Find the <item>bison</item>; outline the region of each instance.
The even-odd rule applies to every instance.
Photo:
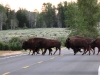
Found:
[[[55,50],[54,55],[59,48],[59,56],[61,52],[61,42],[57,40],[48,39],[42,38],[36,37],[38,38],[32,38],[24,42],[22,46],[23,48],[23,49],[27,50],[25,49],[30,49],[30,51],[33,50],[33,54],[31,55],[36,54],[34,53],[39,51],[39,49],[43,49],[44,47],[44,52],[42,51],[43,56],[46,52],[48,48],[49,52],[49,56],[51,54],[52,56],[52,48],[55,47],[56,47],[56,52]],[[30,52],[29,53],[30,55]]]
[[[92,41],[91,46],[93,49],[96,47],[98,48],[98,51],[97,56],[99,54],[100,50],[100,38],[95,39],[97,40]],[[95,49],[94,52],[95,54]]]
[[[92,38],[80,36],[75,36],[70,39],[76,38],[79,38],[84,39],[88,42],[89,46],[89,51],[90,49],[93,53],[94,55],[94,51],[91,47],[91,42],[95,40]],[[86,52],[87,54],[88,49]],[[80,49],[79,50],[80,52]]]
[[[84,49],[84,53],[82,54],[83,56],[86,52],[86,50],[89,50],[89,54],[90,56],[89,44],[86,39],[78,38],[70,38],[72,39],[68,38],[66,41],[65,45],[68,49],[71,48],[73,49],[74,53],[75,56],[77,52],[81,50],[79,49]]]
[[[42,42],[41,43],[44,47],[45,51],[43,52],[43,56],[46,52],[48,48],[49,50],[49,55],[53,53],[50,52],[52,52],[52,49],[50,48],[54,48],[55,46],[56,50],[54,53],[55,54],[59,48],[59,56],[61,53],[61,42],[57,40],[47,39]]]
[[[32,50],[34,49],[30,47],[32,43],[27,42],[29,41],[24,41],[22,45],[22,48],[25,50],[29,49],[30,50],[29,53],[30,56],[30,52],[33,51],[32,55],[35,54],[36,51],[38,55],[39,53],[39,52],[35,50],[37,49]]]
[[[32,49],[33,52],[32,55],[35,54],[36,51],[38,55],[39,53],[39,49],[42,49],[41,45],[39,43],[43,41],[44,40],[46,39],[44,38],[32,38],[28,39],[28,40],[23,42],[22,48],[26,50],[29,49],[30,49],[29,55]]]

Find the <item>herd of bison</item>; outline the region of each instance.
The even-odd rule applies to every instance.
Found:
[[[83,55],[87,53],[88,51],[90,56],[90,51],[94,52],[92,53],[95,54],[95,47],[99,48],[98,49],[98,51],[97,56],[99,54],[100,50],[100,38],[95,39],[91,38],[89,38],[81,36],[74,36],[70,38],[67,38],[65,42],[65,47],[69,49],[71,48],[73,51],[75,56],[77,52],[84,52],[81,54]],[[57,51],[58,49],[59,51],[59,56],[61,53],[61,42],[57,40],[51,39],[49,39],[37,37],[35,38],[31,38],[26,41],[23,42],[22,47],[24,50],[30,49],[28,50],[30,50],[29,55],[31,51],[33,51],[32,56],[34,53],[34,56],[36,51],[37,54],[41,54],[39,52],[41,48],[42,54],[43,55],[45,55],[46,51],[49,50],[49,55],[52,55],[52,48],[56,48],[55,53],[54,51],[53,56]],[[81,50],[82,48],[82,51]]]

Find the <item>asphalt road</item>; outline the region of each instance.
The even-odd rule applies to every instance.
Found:
[[[55,55],[48,55],[48,54],[47,52],[45,56],[44,54],[44,56],[40,54],[38,55],[33,55],[21,54],[10,56],[0,57],[0,75],[98,75],[98,70],[100,63],[100,54],[98,55],[94,54],[96,55],[91,54],[90,56],[86,54],[84,55],[81,54],[83,53],[78,53],[75,55],[73,55],[73,51],[71,50],[64,49],[61,51],[61,55],[58,55],[59,50]]]

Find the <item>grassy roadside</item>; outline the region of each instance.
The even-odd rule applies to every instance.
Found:
[[[20,54],[25,53],[25,51],[0,51],[0,56],[5,56],[9,55]]]
[[[26,51],[22,50],[20,51],[0,51],[0,56],[4,56],[17,54],[21,54],[29,52],[30,51]],[[66,48],[67,47],[62,47],[61,50],[65,50]],[[52,49],[55,50],[55,48]]]

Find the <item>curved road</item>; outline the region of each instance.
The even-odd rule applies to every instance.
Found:
[[[33,55],[21,54],[10,56],[0,57],[0,75],[98,75],[98,70],[100,63],[100,54],[98,55],[93,55],[92,52],[90,56],[86,54],[82,56],[81,54],[83,53],[78,53],[75,55],[73,55],[73,51],[71,50],[67,50],[66,48],[61,51],[61,55],[58,55],[59,50],[55,55],[50,56],[47,52],[46,55],[42,56],[41,54],[37,55]]]

